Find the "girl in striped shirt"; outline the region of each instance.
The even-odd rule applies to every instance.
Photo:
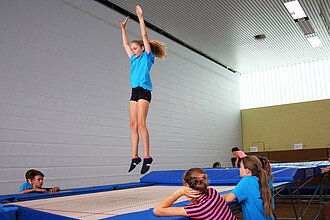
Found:
[[[205,171],[199,168],[193,168],[186,171],[183,177],[184,186],[179,189],[156,206],[153,211],[156,216],[187,216],[193,219],[218,220],[236,220],[235,214],[233,214],[224,200],[214,188],[208,188],[208,179]],[[192,202],[188,205],[183,207],[170,207],[180,196],[185,196]]]

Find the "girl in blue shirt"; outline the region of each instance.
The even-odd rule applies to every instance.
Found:
[[[261,219],[270,220],[274,219],[273,212],[272,196],[271,193],[268,176],[263,168],[260,161],[257,157],[253,156],[249,156],[242,158],[240,169],[240,176],[243,177],[234,189],[229,194],[222,195],[226,202],[232,202],[237,199],[242,204],[242,208],[244,220],[248,220]]]
[[[146,125],[146,121],[149,105],[151,98],[152,85],[150,75],[150,71],[151,67],[154,62],[154,58],[155,56],[162,59],[166,57],[166,55],[164,43],[154,40],[149,40],[148,38],[141,7],[137,5],[135,9],[139,20],[142,38],[142,40],[134,40],[129,44],[125,28],[127,22],[129,17],[127,17],[123,23],[120,19],[119,21],[121,25],[123,45],[128,56],[131,62],[131,70],[130,75],[132,91],[129,107],[132,150],[132,160],[128,172],[130,172],[141,162],[141,158],[138,155],[139,132],[140,132],[144,150],[144,159],[141,174],[147,173],[153,160],[149,153],[149,134]]]

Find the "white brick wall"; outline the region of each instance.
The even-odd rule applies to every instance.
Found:
[[[127,173],[131,154],[128,106],[130,95],[129,68],[129,60],[122,46],[121,32],[118,20],[125,17],[93,1],[61,0],[2,0],[0,10],[0,188],[0,194],[15,193],[23,182],[25,171],[33,167],[45,173],[45,186],[58,186],[65,188],[122,183],[140,181],[139,167],[132,173]],[[164,41],[168,48],[168,58],[164,61],[156,60],[151,72],[154,89],[147,122],[150,134],[150,145],[154,163],[151,170],[182,169],[193,167],[210,167],[214,161],[220,161],[225,165],[230,165],[231,145],[242,145],[239,99],[238,77],[210,61],[148,29],[149,38]],[[127,26],[129,40],[139,38],[139,25],[131,19]],[[142,143],[139,151],[142,156]]]

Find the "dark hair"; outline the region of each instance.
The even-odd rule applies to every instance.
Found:
[[[233,147],[231,151],[234,152],[234,151],[238,151],[241,150],[237,147]]]
[[[274,178],[272,174],[271,169],[270,163],[268,159],[269,158],[258,156],[258,158],[260,161],[262,165],[262,167],[265,171],[267,175],[271,178],[272,182],[274,181]]]
[[[166,49],[165,44],[162,42],[155,40],[149,40],[150,45],[151,49],[152,52],[154,56],[159,58],[162,59],[166,58],[167,56],[165,49]],[[138,40],[134,40],[130,43],[135,43],[139,45],[140,47],[144,46],[143,40],[137,39]]]
[[[203,169],[197,168],[191,168],[184,173],[183,178],[183,182],[189,185],[189,187],[195,190],[199,191],[204,194],[207,194],[208,183],[208,179],[206,173]]]
[[[31,174],[36,171],[38,170],[33,169],[29,169],[31,170],[28,170],[25,174],[26,181],[30,180],[31,178]]]
[[[36,177],[35,176],[41,175],[40,176],[44,177],[44,174],[40,171],[32,169],[32,170],[27,171],[26,175],[26,179],[28,180],[32,180]]]
[[[271,217],[273,216],[273,212],[272,197],[270,188],[269,184],[269,180],[267,175],[265,171],[262,167],[261,161],[255,156],[245,156],[247,157],[242,158],[242,162],[245,168],[247,168],[251,171],[252,175],[258,177],[259,187],[260,192],[263,203],[264,213],[266,217]]]
[[[221,166],[220,162],[216,162],[214,163],[213,164],[213,168],[217,168],[220,164]]]

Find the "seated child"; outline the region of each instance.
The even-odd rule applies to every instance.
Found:
[[[239,151],[241,150],[237,147],[233,147],[235,148],[232,148],[232,152],[235,156],[235,158],[231,158],[231,160],[233,167],[239,167],[240,165],[241,160],[242,158],[247,156],[243,151]]]
[[[42,192],[44,193],[48,191],[51,193],[55,193],[61,190],[60,189],[59,187],[49,188],[42,188],[43,183],[43,179],[44,175],[43,173],[37,170],[31,169],[32,170],[28,170],[25,175],[27,182],[21,185],[20,189],[19,190],[19,194],[34,192]]]
[[[213,168],[221,168],[221,163],[220,162],[217,162],[213,163]]]
[[[179,189],[161,202],[154,208],[153,213],[157,216],[188,216],[193,219],[216,220],[220,219],[225,220],[236,220],[236,218],[224,200],[216,190],[212,188],[208,188],[208,179],[205,171],[199,168],[193,168],[188,170],[184,173],[183,180],[184,186]],[[170,207],[180,196],[185,196],[191,202],[189,205],[182,207]]]
[[[242,158],[241,165],[239,171],[242,178],[235,188],[229,193],[222,196],[226,202],[232,202],[237,199],[242,205],[242,209],[244,220],[256,220],[254,219],[263,220],[271,220],[275,219],[274,216],[273,207],[272,196],[269,184],[269,178],[267,174],[263,168],[261,162],[257,157],[253,156],[247,156]]]

